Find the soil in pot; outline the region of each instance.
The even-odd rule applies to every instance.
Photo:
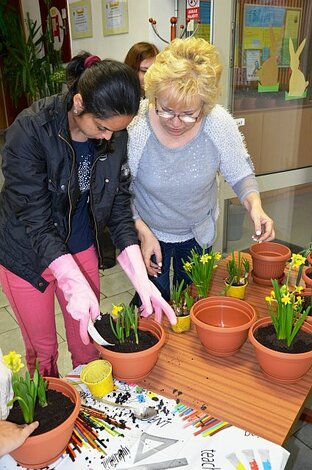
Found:
[[[151,332],[142,330],[138,330],[139,344],[135,344],[135,337],[133,331],[130,332],[130,336],[126,338],[124,343],[119,344],[116,338],[111,329],[110,322],[110,314],[103,314],[100,319],[95,321],[94,325],[96,329],[99,333],[107,342],[115,344],[115,346],[105,346],[105,349],[116,352],[126,353],[130,353],[142,351],[150,348],[156,344],[158,340]]]
[[[74,409],[75,405],[70,398],[66,396],[62,393],[57,391],[48,389],[46,393],[48,405],[46,407],[42,407],[37,404],[35,408],[34,421],[39,420],[39,426],[32,434],[32,436],[42,434],[55,428],[65,421],[70,416]],[[8,416],[7,420],[17,424],[24,424],[24,420],[22,414],[19,404],[15,402]]]
[[[254,333],[256,340],[264,346],[275,351],[276,351],[294,354],[308,352],[312,350],[312,335],[302,330],[299,331],[295,338],[290,346],[287,346],[286,340],[277,340],[275,330],[273,325],[269,323],[269,325],[258,328]]]

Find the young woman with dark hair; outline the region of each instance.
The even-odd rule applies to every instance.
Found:
[[[54,294],[58,299],[64,318],[68,345],[74,367],[98,357],[96,350],[89,340],[87,329],[90,319],[94,321],[99,314],[99,267],[103,267],[103,260],[105,256],[104,229],[108,227],[114,243],[121,251],[118,260],[140,292],[146,316],[163,302],[158,291],[151,287],[140,252],[130,205],[129,180],[130,176],[127,161],[127,127],[137,112],[140,100],[140,87],[137,75],[128,65],[112,60],[102,60],[87,53],[83,53],[73,58],[67,69],[69,93],[45,98],[36,102],[20,113],[6,133],[6,141],[3,151],[3,172],[5,180],[0,197],[0,278],[3,290],[9,301],[21,329],[25,345],[28,370],[33,373],[36,357],[39,361],[40,372],[47,376],[58,376],[57,360],[58,354],[54,307]]]

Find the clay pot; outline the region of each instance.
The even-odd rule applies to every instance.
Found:
[[[239,299],[244,300],[247,286],[248,284],[248,282],[245,283],[247,284],[236,286],[233,285],[228,287],[228,286],[227,282],[225,282],[226,286],[226,290],[225,295],[228,297],[238,298]]]
[[[312,266],[312,252],[311,252],[307,255],[307,259],[306,259],[309,265]]]
[[[308,304],[310,305],[312,293],[312,289],[310,288],[306,288],[301,291],[299,295],[304,298],[308,298],[309,299]],[[310,315],[307,316],[306,321],[311,324],[312,324],[312,316],[311,309],[312,311],[312,306],[311,304]]]
[[[235,354],[243,345],[247,338],[248,330],[256,318],[256,313],[253,307],[243,300],[220,296],[212,296],[198,300],[192,307],[190,314],[191,320],[195,325],[200,341],[209,353],[215,356],[229,356]]]
[[[302,278],[305,283],[305,284],[307,288],[312,288],[312,277],[310,277],[311,274],[312,276],[312,265],[302,272]],[[308,275],[309,274],[309,277]]]
[[[62,393],[67,396],[75,403],[75,407],[69,418],[57,427],[45,433],[28,437],[22,446],[10,453],[10,454],[21,466],[34,469],[45,467],[54,462],[62,455],[71,437],[75,421],[80,411],[81,399],[79,394],[73,385],[61,379],[52,377],[48,377],[48,388]]]
[[[286,246],[278,243],[270,242],[262,242],[264,243],[254,244],[250,247],[250,253],[252,257],[253,269],[252,274],[254,282],[263,285],[271,285],[271,279],[276,279],[281,282],[283,280],[286,263],[291,258],[291,250]]]
[[[254,332],[259,328],[273,323],[270,317],[265,317],[256,321],[249,330],[248,338],[254,348],[258,362],[263,373],[274,382],[281,383],[296,383],[307,373],[312,365],[312,351],[297,354],[281,352],[270,349],[258,342],[254,336]],[[306,322],[302,326],[303,331],[310,332],[312,335],[312,325]]]
[[[110,350],[94,342],[94,346],[98,349],[101,357],[107,360],[112,364],[113,370],[113,376],[118,379],[127,382],[135,383],[143,379],[150,373],[157,362],[160,350],[165,342],[165,332],[161,325],[154,320],[141,318],[139,321],[139,330],[148,331],[152,333],[158,340],[158,342],[150,348],[145,350],[131,353],[123,353]]]

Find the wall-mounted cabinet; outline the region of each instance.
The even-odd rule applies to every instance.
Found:
[[[298,107],[255,110],[247,110],[241,113],[237,113],[237,117],[241,117],[245,118],[245,125],[239,129],[245,137],[247,147],[252,157],[257,175],[265,174],[311,166],[312,162],[312,106]]]

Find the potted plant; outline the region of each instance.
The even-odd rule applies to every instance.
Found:
[[[191,250],[191,254],[187,261],[182,260],[184,270],[187,274],[191,280],[194,287],[195,287],[195,291],[191,290],[191,294],[196,300],[200,298],[204,298],[208,296],[210,288],[214,270],[217,266],[217,262],[222,258],[220,253],[211,251],[210,253],[207,252],[204,246],[201,253],[200,253],[194,249]]]
[[[22,95],[26,96],[28,104],[31,104],[34,100],[60,92],[65,81],[65,70],[62,65],[60,51],[54,48],[54,41],[52,29],[52,21],[50,13],[50,7],[51,1],[47,0],[48,15],[46,32],[42,33],[41,27],[36,21],[32,21],[27,12],[26,22],[27,34],[25,34],[24,28],[18,12],[6,2],[2,7],[3,21],[0,21],[0,33],[2,46],[0,53],[3,59],[3,73],[6,83],[8,83],[10,95],[15,106]]]
[[[175,325],[171,325],[172,330],[177,333],[188,331],[190,328],[191,321],[190,318],[190,310],[194,302],[194,298],[190,294],[187,289],[187,288],[183,290],[184,284],[185,284],[183,278],[180,283],[172,287],[171,298],[170,304],[175,313],[177,319],[177,323]]]
[[[309,313],[311,306],[305,308],[300,293],[303,287],[297,286],[290,288],[289,283],[291,271],[293,267],[298,267],[305,262],[305,258],[300,255],[293,254],[291,260],[285,283],[281,287],[276,279],[272,279],[273,290],[270,296],[266,297],[270,317],[262,318],[254,323],[249,332],[249,339],[255,350],[257,359],[264,374],[274,381],[282,383],[294,383],[301,379],[305,373],[309,370],[312,365],[312,325],[305,321]]]
[[[226,286],[223,292],[224,295],[244,300],[245,294],[246,288],[248,284],[248,280],[250,271],[250,263],[248,259],[242,256],[240,250],[236,257],[234,252],[232,252],[232,256],[227,265],[227,269],[228,275],[224,282]]]
[[[256,313],[253,307],[245,301],[235,298],[220,296],[208,296],[210,297],[200,299],[192,306],[190,315],[192,321],[195,325],[198,335],[202,344],[209,353],[215,356],[229,356],[238,352],[247,339],[248,331],[256,318]]]
[[[271,286],[271,279],[277,279],[278,282],[282,282],[284,278],[284,271],[286,266],[286,262],[291,258],[291,250],[286,246],[282,244],[273,242],[264,242],[262,243],[258,243],[251,245],[250,252],[252,259],[252,263],[253,267],[252,274],[254,282],[263,285]]]
[[[100,335],[108,342],[114,344],[114,346],[103,346],[94,341],[94,345],[98,350],[101,357],[107,360],[112,364],[114,377],[120,380],[131,382],[135,382],[143,379],[149,374],[157,362],[159,353],[165,341],[165,332],[161,325],[155,321],[149,318],[139,318],[136,307],[123,304],[113,305],[111,313],[103,314],[95,321],[94,326]]]
[[[65,449],[71,437],[75,420],[79,413],[81,401],[79,394],[72,385],[61,379],[52,377],[43,378],[39,372],[38,360],[36,364],[36,369],[31,379],[28,370],[23,377],[19,376],[19,371],[23,366],[20,355],[13,351],[2,358],[12,372],[12,386],[14,393],[13,399],[7,405],[14,404],[7,419],[18,424],[29,423],[35,420],[39,420],[39,426],[30,437],[28,437],[22,446],[11,452],[11,456],[21,465],[28,468],[42,468],[57,460]]]

